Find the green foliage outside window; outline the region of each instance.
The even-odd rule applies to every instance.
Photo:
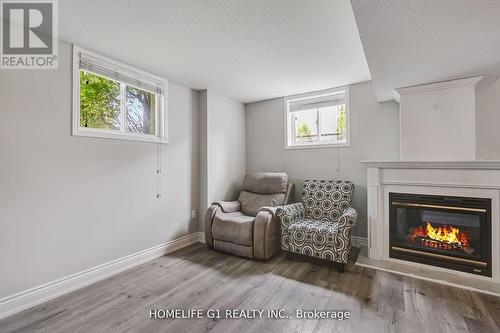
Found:
[[[296,138],[297,138],[301,141],[312,141],[312,136],[311,138],[312,132],[312,131],[310,127],[304,122],[302,122],[296,129]]]
[[[342,133],[337,136],[338,141],[344,138],[346,133],[346,112],[345,105],[341,105],[339,108],[339,119],[338,117],[336,132],[338,133]]]
[[[80,71],[80,126],[84,127],[116,130],[120,130],[120,85],[118,82],[101,77],[84,71]]]

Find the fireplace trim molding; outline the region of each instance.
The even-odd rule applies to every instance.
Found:
[[[447,161],[443,162],[429,161],[361,161],[367,168],[367,192],[368,210],[367,214],[368,230],[368,255],[370,259],[393,262],[420,267],[424,269],[435,270],[472,279],[476,279],[500,283],[500,161]],[[492,207],[491,214],[491,236],[492,254],[491,259],[492,277],[487,277],[454,270],[401,260],[389,257],[389,192],[433,195],[490,198]]]

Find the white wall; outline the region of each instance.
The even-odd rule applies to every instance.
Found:
[[[455,161],[476,159],[476,133],[475,88],[478,78],[471,78],[398,89],[401,95],[400,100],[401,160],[434,160],[441,161],[448,160]]]
[[[500,160],[500,79],[494,82],[490,85],[485,87],[477,88],[476,103],[476,130],[477,136],[476,140],[477,146],[476,150],[478,159]]]
[[[209,205],[210,205],[208,197],[208,161],[207,157],[208,151],[208,144],[207,119],[208,113],[207,105],[208,91],[204,90],[199,92],[199,124],[198,126],[199,130],[198,134],[199,146],[199,188],[199,226],[200,230],[204,230],[203,223],[204,225],[204,215]]]
[[[354,231],[355,235],[366,237],[367,232],[366,219],[366,169],[359,161],[366,159],[380,159],[395,160],[399,159],[399,132],[398,105],[393,102],[378,103],[370,82],[350,85],[351,139],[351,146],[343,148],[324,148],[283,150],[283,98],[269,100],[246,105],[247,172],[270,171],[278,172],[282,171],[287,172],[292,180],[296,185],[295,201],[300,200],[301,182],[305,179],[347,179],[355,182],[354,206],[360,213],[359,222]]]
[[[200,214],[204,213],[212,201],[220,200],[236,200],[239,192],[241,183],[246,171],[245,118],[245,106],[239,102],[209,90],[200,92],[200,202]],[[200,219],[200,229],[204,230],[202,217]]]
[[[2,70],[0,74],[0,298],[104,263],[185,235],[198,230],[197,222],[191,220],[191,210],[197,207],[198,182],[197,157],[197,113],[198,93],[190,89],[173,83],[169,83],[169,144],[160,146],[148,143],[71,136],[71,46],[61,43],[59,50],[59,70]],[[162,154],[163,173],[157,180],[156,165],[158,146]],[[159,186],[162,198],[155,198]]]

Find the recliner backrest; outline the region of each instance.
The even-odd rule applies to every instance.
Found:
[[[241,210],[245,215],[256,216],[260,208],[264,206],[269,206],[273,207],[285,204],[285,200],[287,192],[288,176],[286,173],[255,173],[251,174],[247,174],[243,180],[242,191],[238,199],[241,205]]]
[[[245,175],[242,185],[242,190],[262,194],[266,194],[285,193],[287,188],[288,176],[286,173],[253,173]]]
[[[349,181],[323,180],[307,180],[303,182],[302,193],[302,201],[305,207],[305,215],[310,218],[325,221],[338,221],[344,210],[352,205],[352,196],[354,189],[354,184]]]

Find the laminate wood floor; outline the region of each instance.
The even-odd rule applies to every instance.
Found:
[[[0,332],[217,332],[424,332],[500,332],[500,298],[349,264],[343,274],[338,273],[332,265],[281,254],[268,261],[255,261],[213,251],[200,244],[196,244],[94,284],[0,321]],[[149,319],[150,309],[219,309],[222,313],[229,309],[286,309],[293,319]],[[349,310],[352,317],[341,321],[329,319],[295,319],[294,314],[296,309]]]

